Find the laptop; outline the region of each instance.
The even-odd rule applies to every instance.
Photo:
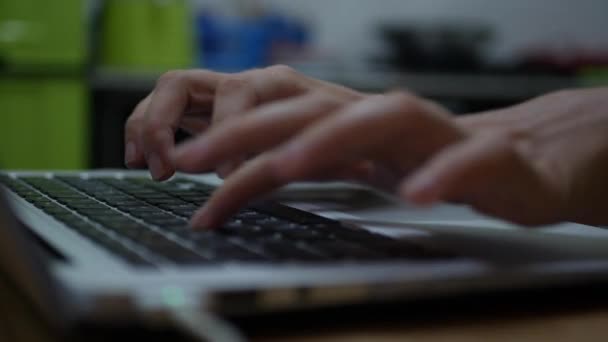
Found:
[[[155,182],[143,171],[108,170],[84,172],[49,172],[7,171],[0,173],[0,271],[11,279],[50,322],[65,329],[83,323],[106,324],[140,323],[172,326],[176,324],[200,331],[198,336],[225,336],[221,340],[238,340],[239,333],[222,324],[222,316],[243,316],[399,300],[405,301],[477,293],[608,281],[608,230],[569,223],[537,229],[522,228],[478,215],[466,207],[446,204],[427,209],[414,208],[387,194],[352,184],[296,184],[280,190],[268,198],[252,203],[215,230],[195,232],[187,227],[188,218],[222,182],[214,176],[177,175],[163,183]]]

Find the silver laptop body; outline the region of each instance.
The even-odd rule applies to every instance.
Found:
[[[460,294],[608,280],[608,233],[601,229],[570,224],[533,230],[510,226],[478,216],[466,208],[447,205],[425,210],[414,209],[394,198],[364,188],[342,184],[316,185],[294,185],[276,193],[275,200],[342,221],[346,225],[417,242],[454,253],[457,257],[442,259],[369,262],[287,263],[244,263],[232,262],[184,266],[167,264],[156,267],[136,267],[74,231],[9,190],[5,189],[0,209],[0,265],[49,317],[65,315],[72,321],[128,321],[161,322],[180,308],[226,314],[251,314],[391,300],[417,299]],[[85,179],[99,177],[146,177],[146,172],[96,171],[92,172],[2,172],[10,177],[29,175],[52,178],[61,175],[77,176]],[[40,254],[38,244],[27,232],[33,233],[52,253]],[[217,185],[218,180],[211,176],[192,178]]]

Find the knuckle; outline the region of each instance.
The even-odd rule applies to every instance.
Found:
[[[159,77],[156,83],[156,88],[161,88],[179,81],[184,77],[184,71],[182,70],[172,70],[164,73]]]
[[[125,124],[125,131],[126,135],[134,138],[141,129],[143,125],[143,121],[142,117],[133,115],[131,115],[127,120]]]
[[[514,150],[514,142],[513,135],[510,131],[506,130],[500,130],[498,131],[494,131],[493,134],[493,140],[494,144],[503,150],[507,151],[508,150]]]
[[[295,177],[293,176],[281,161],[280,158],[275,157],[274,154],[269,154],[264,161],[264,168],[265,172],[269,177],[275,185],[279,185],[284,184],[288,182]]]
[[[309,79],[290,67],[285,65],[274,65],[261,69],[253,70],[248,73],[249,76],[260,81],[256,82],[259,87],[260,96],[264,97],[268,96],[273,98],[280,97],[285,97],[300,94],[305,90],[311,89],[310,88],[308,83]]]
[[[297,71],[291,67],[286,65],[281,64],[277,64],[266,68],[267,71],[277,76],[288,78],[295,76],[297,73]]]
[[[520,159],[522,156],[519,149],[518,149],[509,132],[495,132],[489,140],[488,145],[490,146],[494,156],[497,163],[510,162]]]
[[[301,78],[296,70],[286,65],[274,65],[264,69],[263,72],[268,74],[271,79],[278,85],[286,87],[292,87],[300,82]]]
[[[163,122],[159,120],[156,120],[151,118],[147,118],[144,122],[142,131],[145,139],[147,142],[151,142],[153,143],[158,142],[164,139],[164,135],[166,132],[167,128]]]
[[[225,137],[238,137],[236,140],[247,138],[255,121],[253,116],[245,116],[236,120],[224,120],[216,129],[214,133],[218,136]]]
[[[331,104],[336,105],[340,104],[356,102],[357,101],[351,101],[350,99],[339,96],[334,95],[336,94],[329,93],[323,90],[315,90],[311,95],[312,98],[317,101],[326,104]]]
[[[287,183],[294,179],[294,175],[285,166],[279,153],[269,151],[259,155],[250,161],[249,163],[254,164],[258,174],[264,174],[264,181],[271,187],[277,187]]]
[[[222,94],[227,94],[235,92],[240,90],[249,86],[249,81],[245,78],[241,76],[229,76],[219,82],[217,89],[217,93],[221,95]]]
[[[310,101],[317,103],[319,110],[331,110],[339,106],[349,102],[347,99],[329,94],[323,91],[315,91],[308,95]]]
[[[421,113],[422,104],[419,98],[413,94],[405,91],[397,91],[388,94],[389,99],[392,100],[396,107],[398,107],[402,112],[410,114]]]

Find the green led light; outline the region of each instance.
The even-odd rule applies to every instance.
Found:
[[[162,289],[161,292],[162,297],[165,304],[172,307],[181,307],[185,305],[186,301],[185,296],[183,291],[180,287],[174,286],[167,286]]]

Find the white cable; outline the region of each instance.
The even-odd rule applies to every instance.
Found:
[[[234,327],[224,320],[209,312],[205,312],[195,308],[187,308],[182,307],[178,308],[171,308],[172,315],[179,327],[187,333],[202,341],[209,342],[242,342],[246,341],[245,337]]]

